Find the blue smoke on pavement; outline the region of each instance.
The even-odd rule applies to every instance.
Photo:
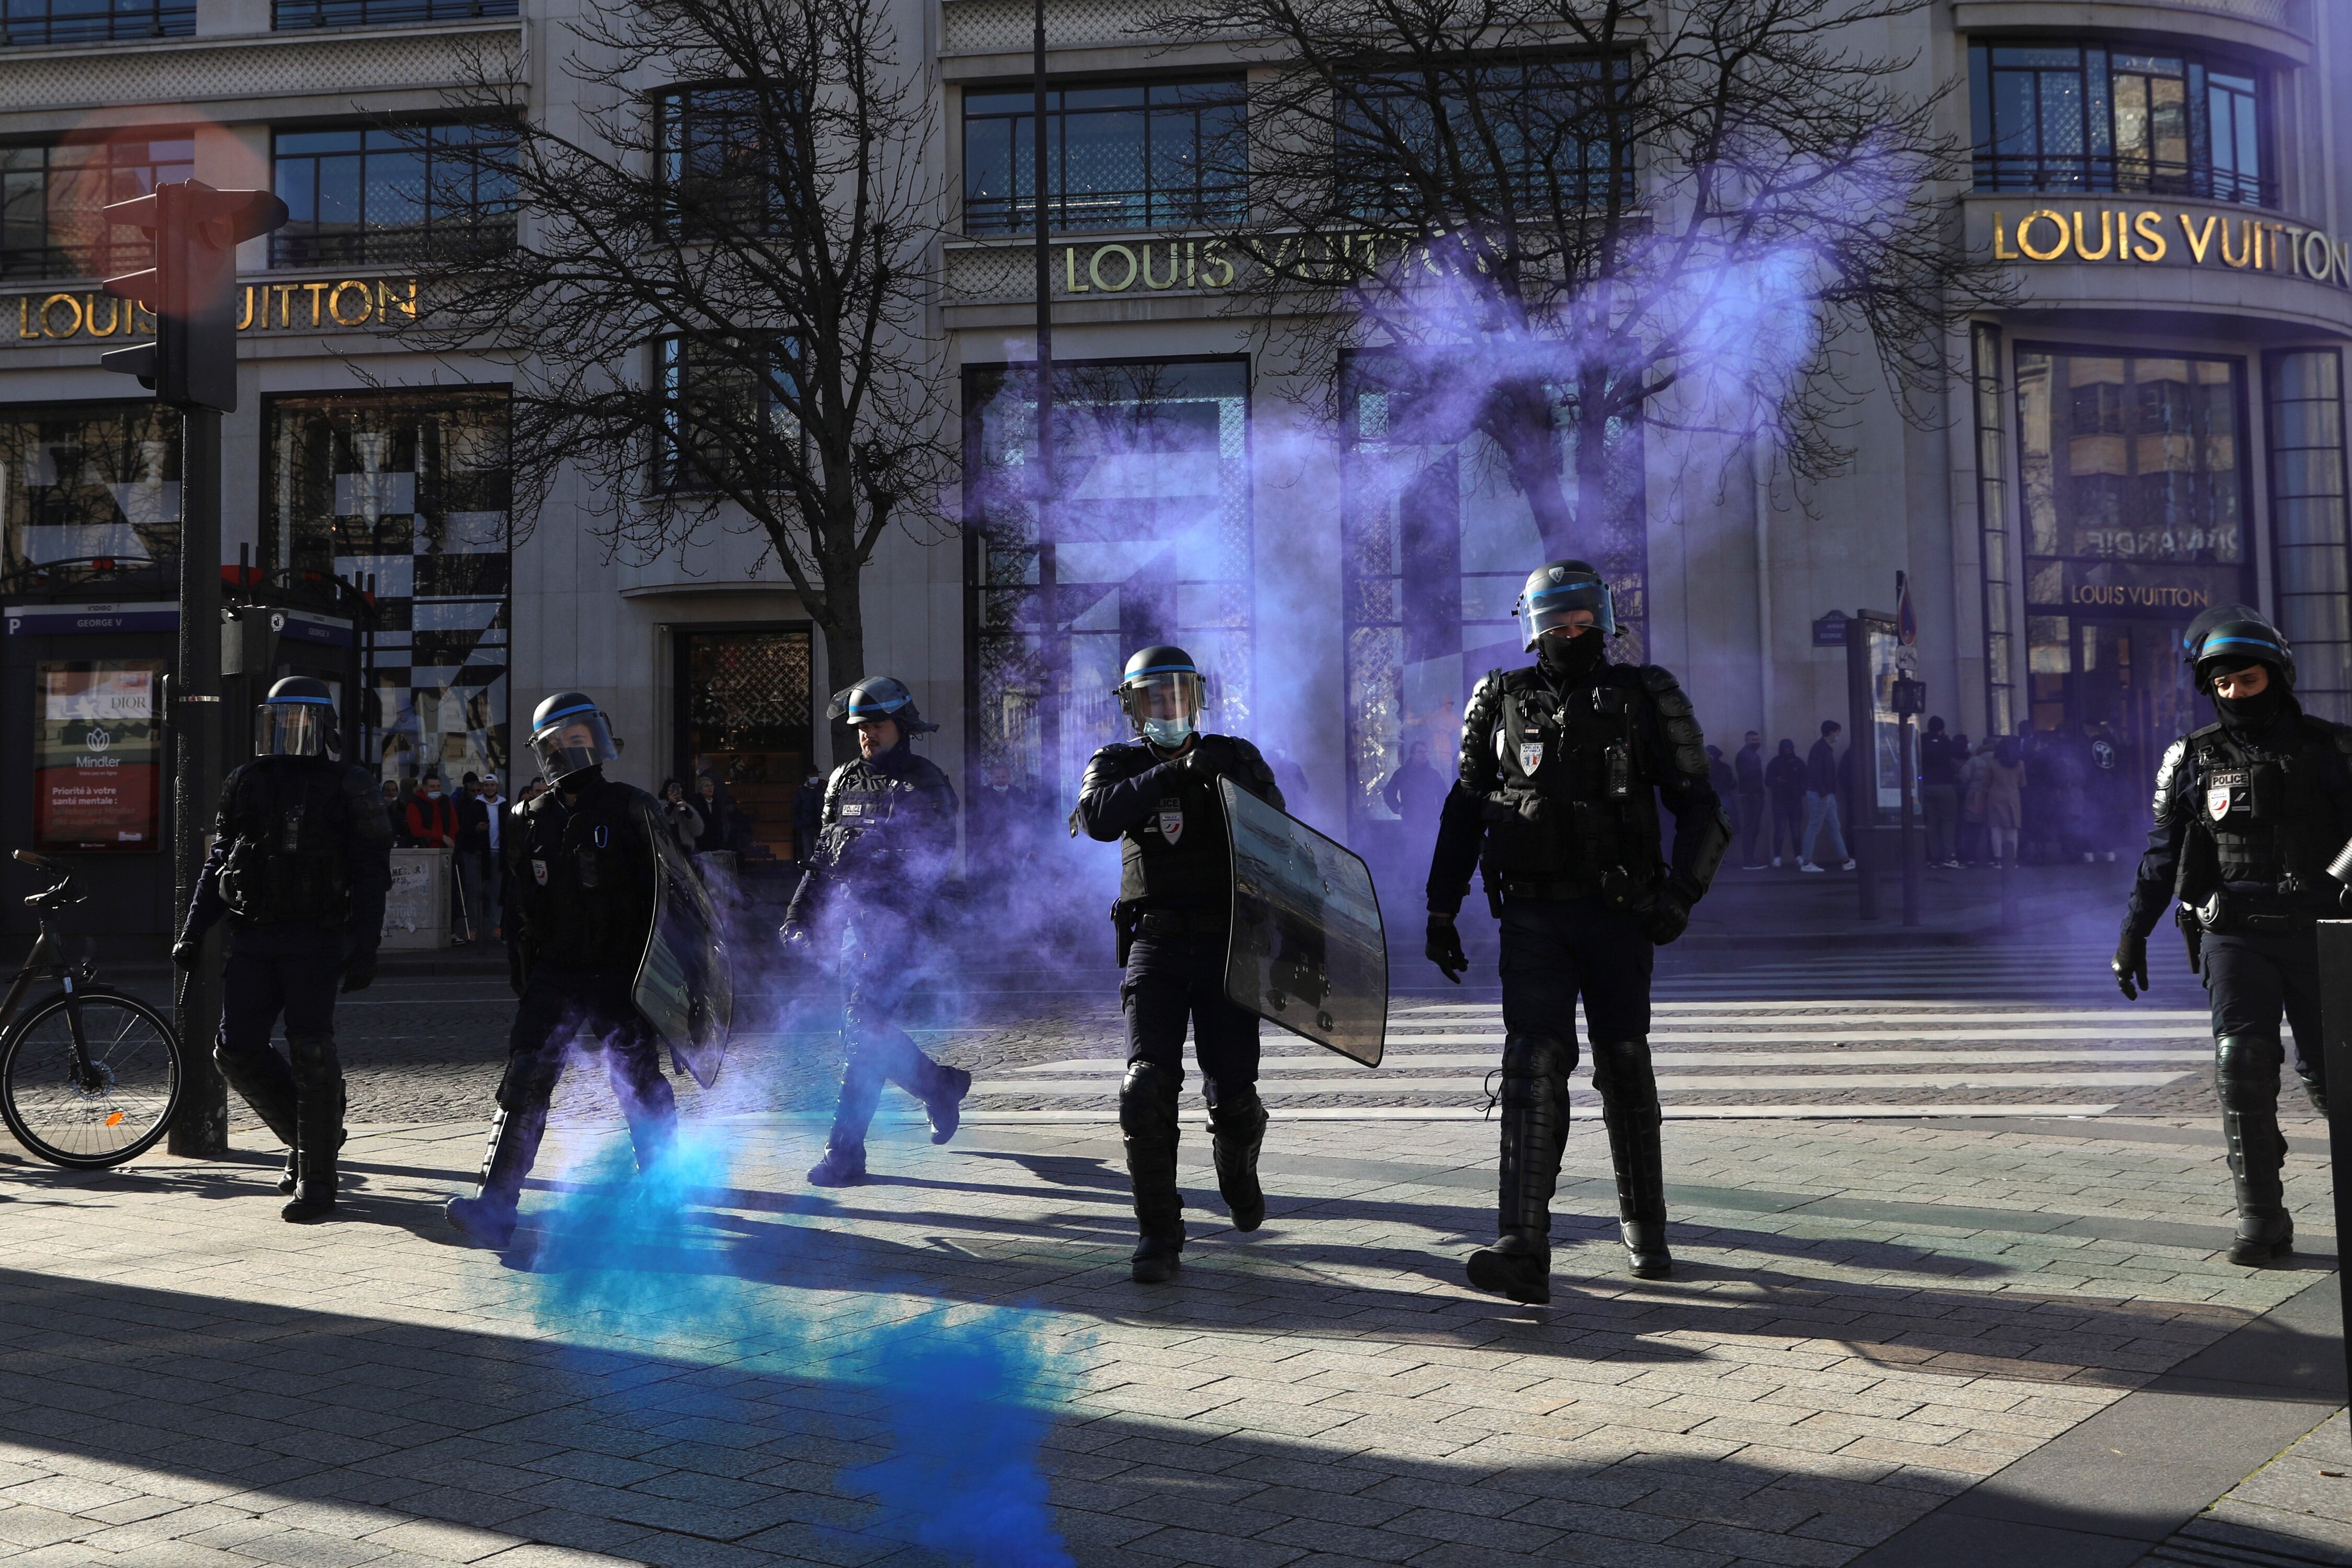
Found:
[[[541,1327],[583,1348],[709,1366],[739,1365],[749,1376],[817,1384],[862,1394],[853,1419],[831,1415],[811,1427],[805,1411],[783,1402],[772,1406],[779,1436],[803,1431],[887,1434],[887,1450],[839,1474],[840,1489],[870,1498],[875,1510],[861,1534],[912,1542],[976,1568],[1066,1568],[1074,1562],[1052,1521],[1039,1456],[1049,1417],[1029,1396],[1047,1381],[1036,1319],[1025,1311],[995,1308],[953,1310],[908,1300],[884,1278],[818,1293],[794,1287],[796,1258],[812,1238],[797,1226],[764,1223],[751,1238],[732,1209],[739,1186],[725,1130],[687,1122],[651,1169],[638,1172],[626,1134],[611,1137],[555,1179],[560,1192],[527,1213],[541,1239],[528,1280],[528,1309]],[[648,1429],[684,1419],[673,1379],[625,1380],[612,1396],[643,1410]]]

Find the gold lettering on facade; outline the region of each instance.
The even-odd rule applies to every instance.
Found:
[[[299,291],[309,293],[320,327],[355,328],[373,322],[389,325],[396,312],[413,320],[419,312],[416,279],[326,279],[317,283],[242,284],[235,330],[240,332],[299,323],[292,300]],[[16,342],[152,336],[157,327],[153,315],[144,305],[97,292],[76,294],[61,292],[46,296],[17,294]],[[274,321],[271,306],[273,294],[278,301]]]
[[[1076,273],[1076,247],[1071,246],[1065,248],[1066,291],[1073,294],[1091,291],[1089,287],[1078,280]]]
[[[2072,241],[2079,258],[2084,261],[2094,261],[2107,258],[2113,247],[2111,215],[2105,209],[2099,211],[2100,245],[2095,252],[2089,247],[2084,234],[2084,213],[2078,208],[2072,216]]]
[[[2235,268],[2245,268],[2253,261],[2259,232],[2253,219],[2242,220],[2240,226],[2242,243],[2234,255],[2231,244],[2231,226],[2224,220],[2221,231],[2221,254],[2223,264]]]
[[[1202,245],[1202,260],[1203,264],[1201,279],[1202,286],[1213,289],[1230,287],[1235,275],[1232,262],[1221,254],[1223,243],[1220,240],[1208,240]],[[1221,269],[1223,277],[1212,277],[1210,268]]]
[[[71,338],[80,333],[86,322],[80,300],[71,294],[56,293],[44,300],[39,307],[39,319],[44,334],[51,338]],[[55,308],[61,303],[68,307],[71,314],[71,324],[63,331],[57,330],[53,323]]]
[[[88,333],[93,337],[113,336],[119,328],[127,331],[129,324],[129,301],[100,294],[91,294],[85,299],[84,314]],[[102,299],[109,307],[106,324],[102,329],[98,323],[98,305]]]
[[[2188,214],[2181,214],[2179,220],[2194,261],[2200,266],[2206,260],[2214,225],[2221,220],[2218,215],[2208,215],[2201,227],[2193,226]]]
[[[356,280],[343,280],[335,284],[329,294],[327,303],[328,314],[336,325],[348,327],[364,324],[373,315],[373,302],[369,284]],[[341,305],[348,293],[356,293],[358,300],[358,315],[346,318]]]
[[[2204,608],[2210,604],[2210,591],[2200,587],[2175,587],[2126,584],[2076,584],[2071,586],[2069,600],[2075,605],[2154,608]]]
[[[323,297],[331,285],[324,281],[315,281],[302,285],[310,297],[310,324],[314,327],[322,325],[323,312]]]
[[[1180,268],[1177,242],[1168,242],[1169,260],[1166,280],[1162,281],[1154,277],[1151,263],[1152,246],[1148,242],[1139,246],[1143,280],[1148,288],[1156,290],[1173,289],[1180,279]]]
[[[1187,288],[1198,287],[1197,248],[1194,241],[1187,240],[1185,244],[1185,283]]]
[[[1135,252],[1125,245],[1113,243],[1097,247],[1088,261],[1088,276],[1094,289],[1107,292],[1124,291],[1136,281],[1139,265]],[[1125,258],[1128,269],[1120,281],[1115,284],[1109,282],[1102,276],[1101,266],[1104,256],[1114,253]]]
[[[2168,243],[2162,232],[2161,214],[2152,210],[2141,212],[2133,221],[2139,241],[2136,253],[2137,259],[2151,262],[2162,262],[2168,252]]]
[[[2017,231],[2017,247],[2026,258],[2040,262],[2054,260],[2066,254],[2073,238],[2066,219],[2056,212],[2047,209],[2035,209],[2021,220]],[[2034,223],[2047,219],[2057,230],[2056,243],[2047,251],[2035,249],[2032,237]]]
[[[240,316],[235,330],[242,331],[249,329],[253,323],[255,312],[255,287],[249,284],[244,286]]]
[[[389,322],[392,310],[398,309],[409,319],[414,319],[418,315],[417,285],[415,279],[406,279],[404,298],[394,294],[386,281],[379,279],[375,287],[375,312],[379,321]]]
[[[2332,276],[2332,253],[2326,236],[2316,231],[2306,231],[2296,247],[2298,265],[2305,275],[2323,282]],[[2313,259],[2315,246],[2317,253],[2316,263]]]

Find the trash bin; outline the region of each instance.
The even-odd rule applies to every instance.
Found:
[[[394,848],[391,855],[391,886],[386,900],[381,945],[388,950],[437,950],[449,946],[450,885],[453,851],[445,847],[434,848]]]

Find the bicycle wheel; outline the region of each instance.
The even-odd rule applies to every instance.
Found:
[[[117,1165],[144,1152],[165,1133],[185,1079],[181,1046],[167,1019],[134,996],[88,988],[76,994],[90,1069],[87,1079],[76,1079],[67,996],[61,992],[37,1002],[0,1044],[0,1116],[22,1145],[43,1160],[68,1168],[89,1169]]]

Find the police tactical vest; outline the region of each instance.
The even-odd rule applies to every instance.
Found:
[[[2185,902],[2199,904],[2219,887],[2334,906],[2336,885],[2325,871],[2352,830],[2344,804],[2351,781],[2336,728],[2305,717],[2298,720],[2297,745],[2289,752],[2249,747],[2219,723],[2193,731],[2184,742],[2188,805],[2196,830],[2180,860],[2179,893]]]
[[[1230,858],[1224,811],[1215,779],[1187,767],[1163,770],[1159,795],[1144,819],[1122,834],[1119,902],[1128,906],[1223,906],[1230,898]],[[1244,788],[1272,779],[1271,772],[1255,748],[1247,742],[1221,734],[1201,733],[1197,743],[1203,753]],[[1146,744],[1138,741],[1105,750],[1118,752],[1122,777],[1133,777],[1158,765],[1162,759]]]
[[[241,764],[226,783],[215,831],[232,842],[218,879],[218,890],[233,915],[251,924],[274,924],[300,921],[337,927],[349,917],[352,892],[349,863],[351,826],[344,800],[344,765],[327,759],[273,757]]]
[[[1490,884],[1538,883],[1580,887],[1600,893],[1621,891],[1620,883],[1646,889],[1663,869],[1662,836],[1653,787],[1658,779],[1638,730],[1649,699],[1638,667],[1612,664],[1561,695],[1535,666],[1498,673],[1492,740],[1500,782],[1495,804],[1506,809],[1486,836],[1482,867]],[[1542,798],[1539,820],[1530,822],[1517,803],[1528,794]]]
[[[521,918],[521,941],[534,962],[577,968],[634,969],[645,952],[654,911],[656,874],[646,825],[655,804],[650,796],[628,785],[603,780],[583,791],[576,805],[566,807],[559,791],[550,790],[521,808],[510,858]]]

